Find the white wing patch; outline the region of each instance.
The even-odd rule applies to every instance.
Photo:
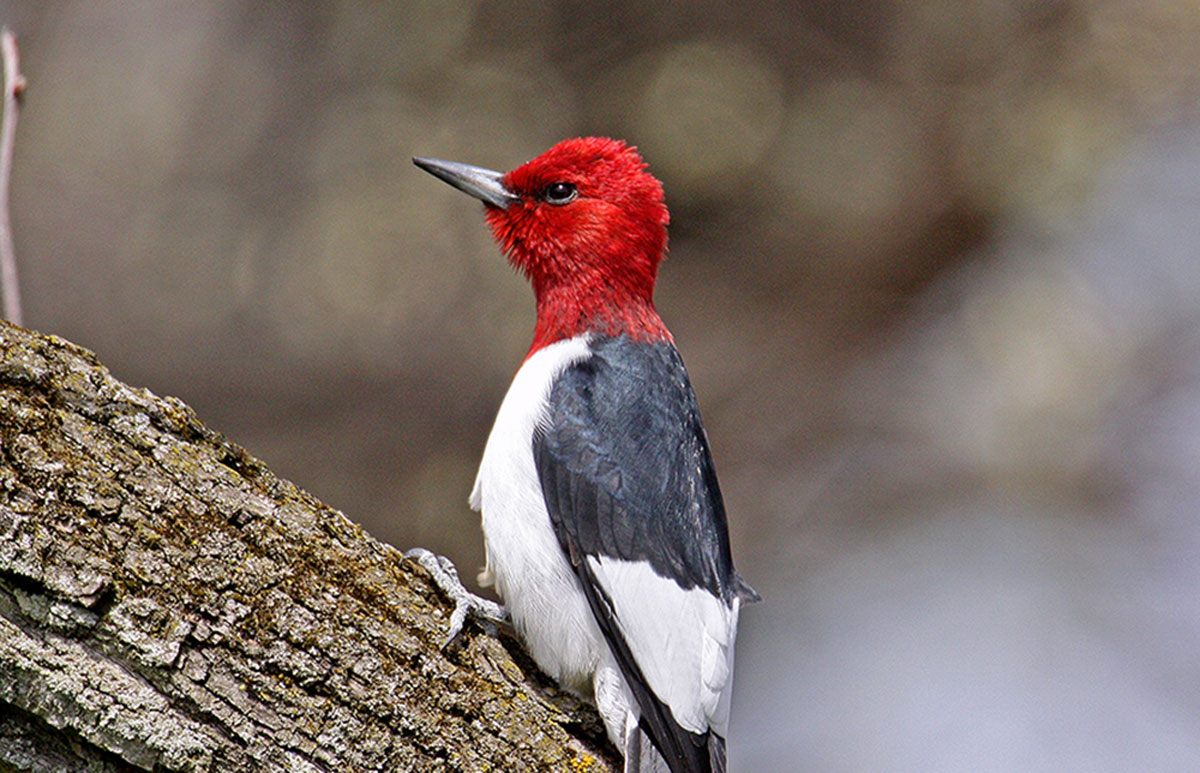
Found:
[[[597,581],[611,599],[619,627],[650,688],[671,710],[677,723],[688,731],[702,734],[711,728],[723,737],[727,734],[736,630],[740,601],[735,597],[729,606],[703,588],[683,589],[674,581],[657,575],[647,562],[622,560],[604,556],[588,556],[587,561]]]

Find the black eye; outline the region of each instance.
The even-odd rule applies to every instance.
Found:
[[[548,203],[559,205],[568,203],[576,198],[577,192],[575,185],[565,182],[556,182],[547,186],[543,193],[543,197]]]

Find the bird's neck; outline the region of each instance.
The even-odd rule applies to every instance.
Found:
[[[630,292],[629,288],[574,282],[540,287],[535,282],[535,293],[537,301],[537,319],[533,342],[527,356],[552,343],[586,333],[615,336],[623,334],[640,341],[672,341],[671,335],[654,308],[652,297],[652,286],[640,292]]]

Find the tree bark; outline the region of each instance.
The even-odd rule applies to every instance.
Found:
[[[523,770],[612,771],[620,764],[593,709],[553,687],[507,634],[498,639],[469,628],[460,647],[442,652],[449,607],[421,569],[208,428],[180,401],[117,382],[91,353],[60,339],[0,323],[0,770],[326,771]]]

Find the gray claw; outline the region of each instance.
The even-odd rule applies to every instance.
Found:
[[[471,593],[462,585],[454,565],[448,558],[437,555],[427,549],[416,547],[405,552],[405,558],[414,560],[429,572],[437,586],[454,602],[455,606],[450,618],[448,634],[442,645],[443,650],[449,646],[460,634],[468,616],[473,614],[489,635],[497,635],[496,623],[506,620],[507,612],[504,607],[494,602]]]

